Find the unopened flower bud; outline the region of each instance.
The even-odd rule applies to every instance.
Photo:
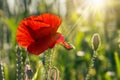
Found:
[[[99,34],[95,33],[92,38],[92,47],[94,51],[95,49],[95,52],[98,48],[100,44],[100,38]]]

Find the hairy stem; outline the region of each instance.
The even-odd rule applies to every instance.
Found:
[[[91,69],[94,68],[94,64],[95,60],[97,57],[97,51],[94,50],[94,53],[92,58],[90,62],[90,64],[87,75],[86,76],[85,80],[90,80],[91,75],[90,72]]]

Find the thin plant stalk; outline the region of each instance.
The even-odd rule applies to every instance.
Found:
[[[44,58],[45,62],[45,80],[49,80],[48,73],[49,68],[51,64],[51,60],[50,55],[52,54],[50,50],[50,48],[45,54],[45,60]]]
[[[4,71],[4,67],[2,62],[0,62],[0,80],[5,80],[5,77],[4,74],[5,76]]]
[[[52,80],[58,80],[59,75],[59,71],[55,66],[54,68],[52,64],[54,57],[54,51],[49,49],[48,52],[45,53],[45,80],[51,80],[52,75],[51,75],[53,71],[54,77],[53,75],[54,79]]]
[[[16,49],[17,49],[16,54],[16,66],[17,70],[16,71],[16,75],[17,77],[16,76],[17,80],[19,80],[23,79],[23,63],[22,59],[23,59],[21,50],[19,46],[17,46]]]
[[[28,53],[26,58],[25,65],[25,80],[32,80],[33,74],[33,72],[30,65],[30,61],[28,55]]]
[[[94,51],[93,57],[92,58],[90,62],[90,64],[87,75],[86,74],[85,80],[90,80],[90,76],[91,76],[90,70],[94,68],[94,64],[95,60],[97,57],[97,51]]]
[[[87,76],[86,74],[85,80],[89,80],[91,76],[91,69],[95,68],[94,67],[95,60],[97,57],[97,50],[100,45],[101,41],[100,42],[100,37],[98,33],[95,33],[92,38],[92,45],[93,53],[93,57],[91,59],[90,65],[88,71]]]

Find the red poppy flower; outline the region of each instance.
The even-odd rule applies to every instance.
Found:
[[[28,52],[36,55],[40,54],[49,48],[53,48],[55,45],[56,44],[60,43],[64,45],[65,47],[65,48],[69,49],[73,48],[65,42],[64,41],[64,36],[60,33],[57,32],[57,30],[61,23],[61,19],[59,17],[52,14],[45,13],[47,14],[43,14],[38,16],[31,16],[27,18],[26,18],[20,22],[19,26],[17,30],[17,34],[16,37],[18,44],[24,48],[28,48],[27,49]]]

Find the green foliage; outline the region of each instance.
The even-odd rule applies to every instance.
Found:
[[[13,17],[9,18],[4,18],[3,20],[9,28],[11,32],[11,38],[10,42],[12,46],[15,46],[16,40],[16,34],[15,36],[17,28],[17,27],[20,20],[17,20]]]
[[[118,78],[120,78],[120,67],[119,69],[120,64],[120,60],[117,52],[115,52],[114,55],[116,66],[116,70]]]
[[[32,79],[33,80],[37,80],[42,79],[43,73],[42,75],[43,71],[42,71],[44,68],[42,64],[42,63],[41,61],[38,65],[37,69]]]

